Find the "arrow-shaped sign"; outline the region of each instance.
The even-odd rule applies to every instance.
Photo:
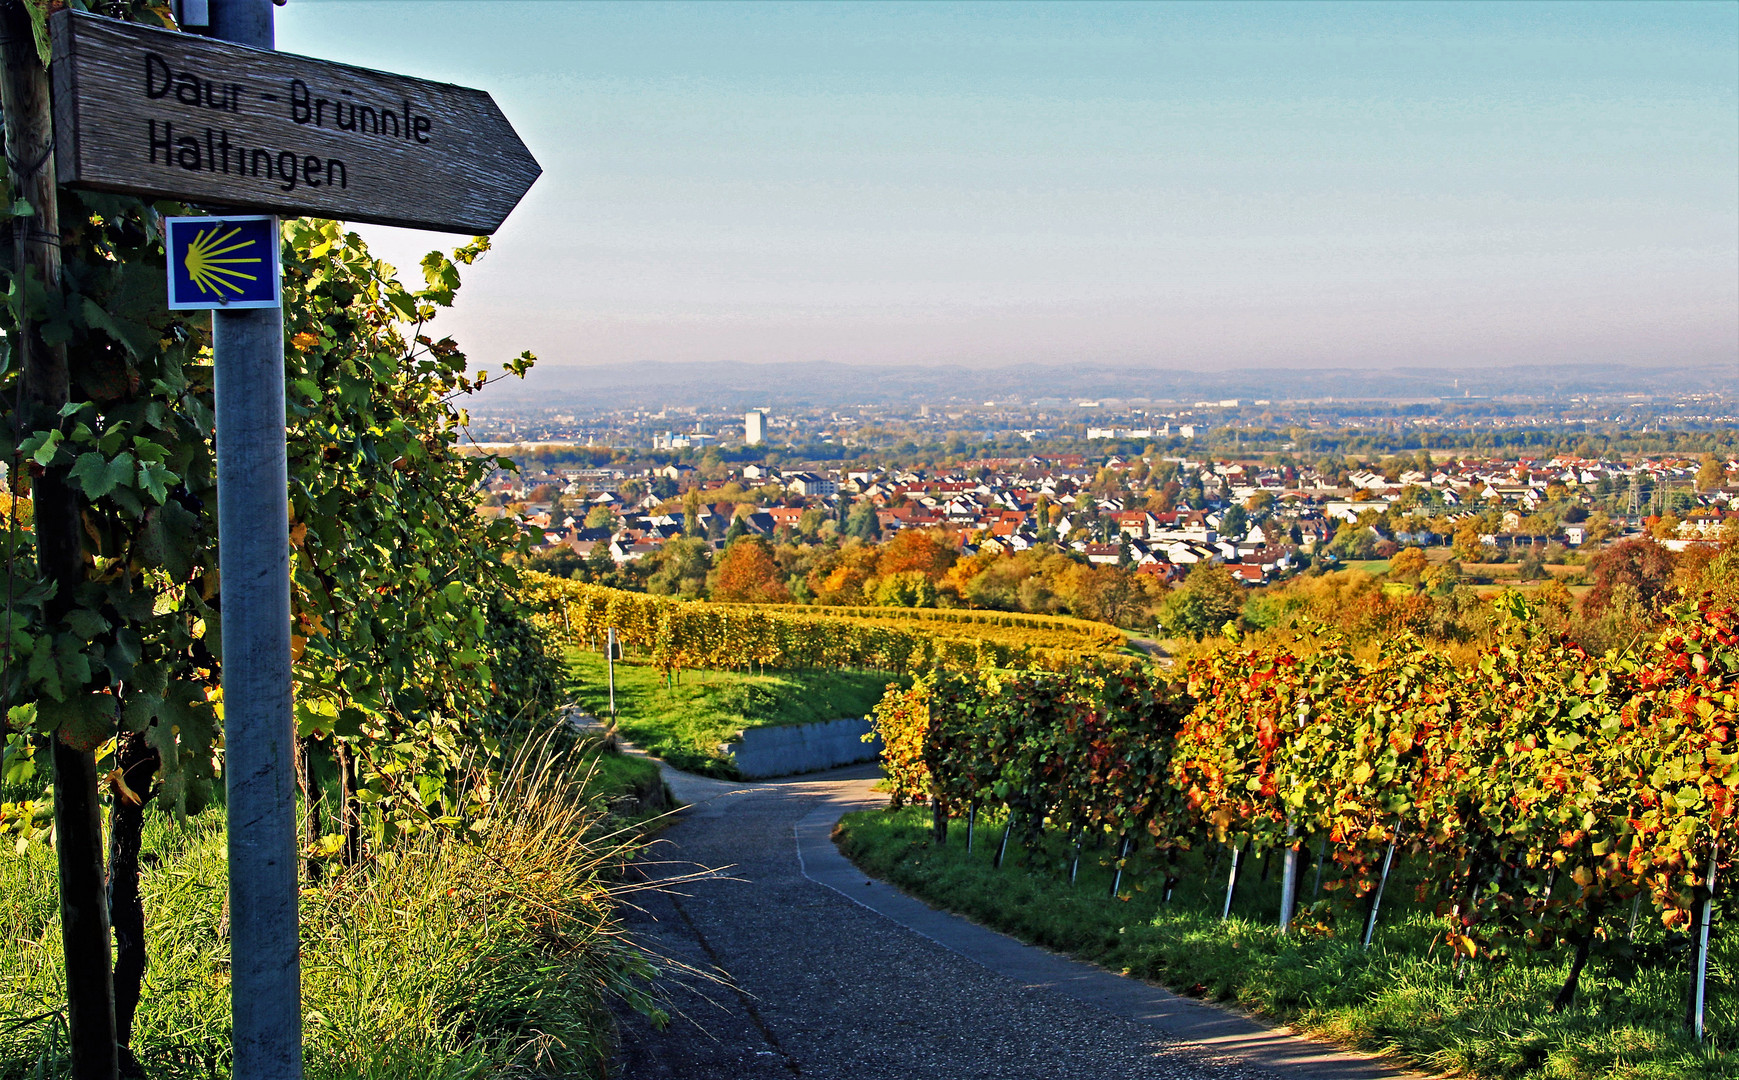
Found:
[[[542,171],[487,92],[248,47],[62,9],[51,17],[57,168],[61,182],[88,188],[295,216],[313,216],[462,233],[493,233]]]

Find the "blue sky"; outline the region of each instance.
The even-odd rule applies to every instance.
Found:
[[[821,359],[868,363],[1110,363],[1187,368],[1555,364],[1568,362],[1739,363],[1739,4],[1061,5],[649,5],[295,0],[277,12],[280,49],[488,89],[546,169],[473,276],[449,327],[478,361],[530,347],[548,364]],[[364,233],[401,267],[444,237],[375,229]]]

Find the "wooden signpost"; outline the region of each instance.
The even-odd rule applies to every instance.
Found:
[[[542,171],[489,96],[481,91],[274,52],[272,0],[210,0],[210,39],[64,9],[51,15],[53,155],[39,155],[68,186],[194,203],[213,217],[166,219],[171,308],[212,307],[228,835],[233,1059],[236,1080],[299,1080],[302,1070],[294,760],[283,321],[278,292],[278,232],[272,215],[313,216],[471,234],[494,232]],[[113,992],[104,1029],[99,1008],[71,1012],[71,1041],[103,1044],[75,1054],[74,1080],[109,1080],[115,1076]],[[106,956],[108,927],[101,919],[66,939],[70,971],[76,946]],[[7,74],[42,71],[9,45]],[[15,89],[7,94],[8,127],[32,96]],[[33,123],[47,134],[47,109]],[[95,775],[85,777],[94,809]]]
[[[61,10],[51,17],[57,170],[62,184],[293,216],[312,216],[461,233],[493,233],[540,174],[540,168],[487,92]]]

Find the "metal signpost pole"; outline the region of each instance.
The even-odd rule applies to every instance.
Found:
[[[213,312],[222,645],[228,833],[234,1076],[239,1080],[299,1080],[302,1074],[296,828],[293,780],[294,726],[291,681],[290,604],[283,320],[281,307]],[[211,36],[263,49],[274,48],[272,0],[210,0]]]

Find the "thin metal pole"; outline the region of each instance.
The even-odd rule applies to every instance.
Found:
[[[1288,842],[1284,855],[1282,888],[1280,905],[1279,932],[1284,935],[1288,932],[1297,896],[1299,845],[1296,839],[1296,824],[1289,824],[1287,832]]]
[[[1701,914],[1695,966],[1693,998],[1693,1030],[1697,1042],[1703,1041],[1705,1034],[1705,1009],[1708,953],[1719,846],[1718,842],[1712,845],[1705,881],[1705,894],[1701,907]]]
[[[293,769],[295,733],[291,685],[290,604],[283,320],[281,308],[213,312],[223,684],[224,691],[234,1065],[235,1080],[299,1080],[302,1074],[297,838]],[[274,49],[272,0],[210,0],[211,36],[262,49]]]
[[[614,663],[616,647],[616,637],[614,628],[609,628],[607,632],[606,651],[608,684],[609,692],[609,707],[610,715],[613,721],[616,716],[615,684],[614,679]]]
[[[1362,947],[1368,950],[1371,946],[1378,921],[1381,901],[1393,863],[1397,843],[1400,837],[1400,823],[1397,822],[1394,835],[1388,845],[1385,855],[1379,880],[1374,893],[1363,936]]]
[[[1234,844],[1226,894],[1222,914],[1222,921],[1229,919],[1238,881],[1241,862],[1242,851],[1240,847]]]

